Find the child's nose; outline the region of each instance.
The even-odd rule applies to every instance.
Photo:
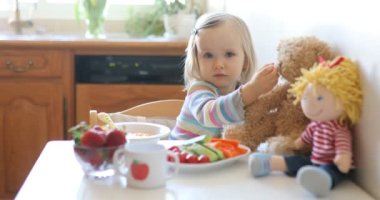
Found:
[[[222,60],[218,59],[216,59],[214,63],[214,68],[217,69],[223,69],[224,68],[224,64]]]

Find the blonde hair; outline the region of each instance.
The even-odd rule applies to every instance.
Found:
[[[222,24],[227,21],[232,22],[237,27],[241,41],[243,46],[244,56],[245,57],[243,70],[241,76],[240,82],[244,84],[251,78],[253,74],[256,69],[256,56],[253,48],[253,44],[249,30],[247,26],[243,20],[233,15],[226,13],[220,12],[215,13],[211,13],[203,15],[198,19],[195,25],[193,32],[190,37],[188,43],[186,50],[186,56],[184,69],[184,73],[185,91],[189,88],[191,82],[195,80],[200,80],[200,71],[198,62],[197,57],[197,48],[196,44],[195,39],[197,35],[198,31],[209,28],[218,26]]]
[[[339,117],[339,121],[343,123],[348,119],[351,124],[354,124],[358,122],[360,116],[362,100],[362,94],[358,69],[356,65],[352,61],[347,58],[342,57],[338,57],[330,62],[325,62],[316,64],[309,70],[302,70],[302,76],[298,78],[289,91],[296,96],[294,103],[296,104],[300,102],[305,89],[308,84],[317,85],[321,85],[333,93],[338,100],[342,103],[345,112]]]

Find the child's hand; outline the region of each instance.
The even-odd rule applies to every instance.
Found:
[[[268,92],[277,84],[278,76],[277,70],[274,65],[275,64],[267,64],[258,71],[252,78],[248,83],[243,86],[241,91],[242,93],[242,98],[245,105],[249,104],[256,99],[261,95]]]
[[[277,83],[278,77],[277,68],[273,65],[275,64],[267,64],[258,71],[253,77],[250,81],[250,82],[255,88],[259,95],[269,92]]]

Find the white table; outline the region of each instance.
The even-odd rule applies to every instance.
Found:
[[[251,178],[248,169],[246,161],[242,160],[232,165],[210,171],[194,174],[180,174],[173,179],[168,181],[166,187],[152,190],[143,190],[133,189],[128,187],[124,178],[117,177],[105,180],[94,180],[84,177],[83,173],[79,165],[75,159],[71,141],[50,141],[45,147],[19,192],[16,197],[17,200],[32,200],[36,199],[43,200],[65,200],[80,199],[97,200],[110,199],[115,200],[119,199],[158,200],[164,199],[169,200],[193,200],[214,199],[218,200],[229,199],[289,199],[293,200],[300,199],[313,199],[315,198],[305,191],[296,183],[295,178],[291,178],[281,173],[273,174],[264,178],[256,179]],[[334,189],[326,199],[353,199],[368,200],[373,198],[371,197],[351,181],[345,181]]]

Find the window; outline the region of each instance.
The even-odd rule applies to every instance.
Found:
[[[12,8],[14,5],[15,4],[16,0],[0,0],[0,11],[3,10],[8,10],[12,9]],[[38,0],[18,0],[19,4],[31,4],[35,3],[34,4],[38,2]]]
[[[112,4],[130,5],[152,5],[154,2],[154,0],[107,0]],[[64,4],[69,3],[73,3],[77,0],[45,0],[46,2],[51,3],[60,3]]]
[[[18,0],[20,9],[22,14],[28,13],[28,15],[32,15],[33,18],[64,19],[74,19],[74,4],[76,0]],[[108,0],[110,5],[110,10],[114,11],[109,13],[111,14],[110,19],[123,19],[125,10],[127,5],[153,5],[156,0]],[[9,11],[14,9],[16,0],[0,0],[0,18],[9,18]]]

